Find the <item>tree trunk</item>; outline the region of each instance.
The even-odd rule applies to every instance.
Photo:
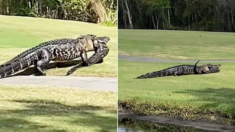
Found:
[[[110,5],[110,9],[113,9],[114,1],[115,0],[112,0]]]
[[[162,18],[163,26],[164,31],[165,30],[165,26],[164,21]]]
[[[107,13],[104,7],[100,1],[96,0],[92,0],[91,3],[92,7],[90,8],[96,13],[97,17],[98,15],[102,23],[103,22],[107,21],[110,19],[107,17]]]
[[[165,20],[165,13],[163,8],[163,13],[161,14],[163,14],[162,18],[163,28],[165,31],[165,23],[164,18]]]
[[[139,4],[136,0],[135,2],[136,2],[139,13],[140,14],[141,14],[141,10],[140,9]]]
[[[154,16],[152,14],[152,20],[154,29],[156,29],[156,25],[154,21]]]
[[[157,30],[159,27],[159,20],[156,14],[156,11],[155,14],[154,12],[157,24]]]
[[[168,8],[168,22],[169,26],[168,24],[169,27],[168,28],[170,29],[171,22],[170,21],[170,14],[169,9],[171,8]]]
[[[46,16],[49,16],[50,17],[49,11],[49,7],[47,5],[46,8]]]
[[[234,30],[234,24],[233,13],[231,11],[231,14],[232,26],[233,29],[231,30]]]
[[[37,0],[36,5],[36,10],[38,16],[39,14],[39,2]]]
[[[127,12],[128,17],[129,21],[130,28],[133,29],[133,24],[132,23],[130,11],[127,3],[127,0],[124,1],[126,6]]]
[[[127,28],[126,15],[125,11],[126,13],[126,11],[124,7],[124,1],[122,0],[122,7],[123,19],[125,30]]]
[[[8,14],[10,14],[10,9],[8,1],[6,4],[7,5],[6,10],[6,14],[10,15]]]
[[[33,2],[29,1],[28,0],[29,8],[32,9],[32,3]]]

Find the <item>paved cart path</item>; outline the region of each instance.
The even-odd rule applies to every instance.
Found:
[[[192,62],[194,63],[199,60],[171,60],[163,59],[151,58],[136,56],[132,56],[120,55],[119,53],[118,58],[120,60],[132,61],[143,62],[180,62],[185,63]],[[235,60],[202,60],[199,62],[212,63],[226,62],[230,63],[230,62],[234,63],[235,61]]]
[[[118,90],[118,82],[117,78],[109,78],[89,77],[85,77],[67,76],[14,76],[12,77],[0,79],[0,85],[18,85],[37,86],[43,86],[67,88],[75,88],[91,90],[98,91],[117,92]]]

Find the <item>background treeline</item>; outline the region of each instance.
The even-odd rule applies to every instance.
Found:
[[[3,15],[29,16],[36,17],[40,17],[56,19],[74,20],[81,21],[96,23],[98,22],[102,23],[113,24],[117,24],[117,0],[0,0],[0,14]]]
[[[190,30],[211,31],[219,31],[230,32],[235,31],[235,25],[234,21],[235,17],[235,0],[118,0],[118,17],[119,21],[118,23],[119,29],[156,29],[179,30]]]

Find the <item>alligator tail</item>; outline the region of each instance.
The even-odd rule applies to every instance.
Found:
[[[33,60],[27,60],[19,61],[21,60],[16,60],[14,61],[9,62],[2,64],[4,65],[0,65],[0,79],[3,78],[7,77],[15,73],[28,67],[33,64]]]
[[[167,70],[163,70],[161,71],[157,71],[149,73],[139,76],[136,78],[134,79],[142,79],[153,78],[167,76],[168,75],[167,72],[168,74]]]

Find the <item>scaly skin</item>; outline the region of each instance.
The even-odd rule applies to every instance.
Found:
[[[91,51],[95,51],[97,53],[103,51],[104,48],[108,48],[105,44],[110,40],[109,37],[98,37],[94,35],[90,34],[86,34],[88,35],[83,35],[79,37],[76,39],[59,39],[46,42],[45,42],[22,53],[15,57],[11,60],[5,63],[0,66],[0,78],[3,78],[11,75],[32,65],[36,66],[35,67],[35,70],[38,75],[45,75],[45,73],[43,73],[43,69],[48,65],[50,61],[65,61],[72,60],[76,58],[81,57],[84,66],[85,65],[92,65],[89,61],[87,56],[87,52]]]
[[[104,48],[104,50],[93,54],[88,60],[89,61],[91,65],[97,63],[101,62],[102,63],[103,62],[103,58],[109,53],[109,48]],[[85,65],[82,64],[82,62],[78,64],[68,71],[66,75],[67,75],[67,76],[72,74],[74,72],[79,68]]]
[[[219,67],[222,65],[218,64],[220,65],[216,65],[208,64],[200,66],[196,66],[199,61],[194,65],[179,65],[165,69],[158,71],[153,72],[142,75],[136,78],[137,79],[141,79],[152,78],[168,76],[179,76],[183,75],[198,74],[204,74],[215,73],[220,71]]]

